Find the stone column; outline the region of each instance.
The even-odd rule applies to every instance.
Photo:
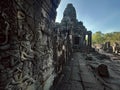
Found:
[[[91,48],[92,42],[92,32],[90,31],[87,32],[88,36],[88,47]]]

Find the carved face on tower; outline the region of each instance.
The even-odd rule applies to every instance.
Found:
[[[63,17],[67,17],[71,18],[71,22],[72,21],[76,20],[76,11],[72,4],[68,4],[64,12]]]
[[[76,11],[72,4],[70,4],[72,3],[68,4],[64,11],[63,16],[63,18],[61,22],[62,29],[66,30],[67,29],[68,30],[75,26],[76,22],[77,22],[76,15]]]

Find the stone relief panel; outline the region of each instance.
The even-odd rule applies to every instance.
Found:
[[[5,0],[0,2],[0,90],[39,90],[43,89],[44,90],[46,87],[45,83],[46,84],[52,80],[51,83],[53,80],[54,76],[52,75],[54,71],[53,60],[53,47],[51,38],[53,34],[47,31],[52,31],[52,26],[55,18],[50,18],[48,17],[52,17],[48,14],[51,12],[55,12],[57,5],[58,7],[58,3],[57,1],[55,9],[51,9],[51,7],[54,8],[53,4],[52,4],[51,0],[48,1],[50,2],[39,0]],[[37,8],[39,8],[39,15],[38,17]],[[42,4],[42,3],[44,3],[44,9]],[[54,17],[57,15],[55,13]],[[49,77],[51,78],[53,79],[49,79]],[[48,84],[47,87],[49,86]]]

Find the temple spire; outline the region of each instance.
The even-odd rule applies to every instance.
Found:
[[[63,20],[65,18],[69,18],[71,20],[69,21],[75,22],[77,20],[76,17],[76,11],[74,7],[70,2],[65,9],[63,15]]]

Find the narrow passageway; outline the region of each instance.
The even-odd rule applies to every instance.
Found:
[[[79,64],[79,59],[76,59],[74,55],[73,58],[69,61],[68,61],[64,67],[63,72],[63,77],[61,81],[56,87],[55,89],[58,90],[83,90],[83,87],[81,83],[80,71]]]
[[[107,90],[103,88],[105,87],[103,86],[102,85],[100,82],[98,82],[94,75],[89,69],[86,64],[85,59],[82,53],[76,52],[78,53],[74,53],[73,56],[73,58],[64,66],[63,73],[62,77],[63,77],[61,81],[55,86],[54,90]]]
[[[98,78],[87,64],[86,60],[85,59],[85,53],[76,52],[75,54],[74,52],[72,59],[68,61],[64,67],[61,77],[62,79],[57,81],[60,81],[56,83],[56,85],[52,86],[55,88],[52,90],[115,90],[111,88],[101,82],[100,78]]]

